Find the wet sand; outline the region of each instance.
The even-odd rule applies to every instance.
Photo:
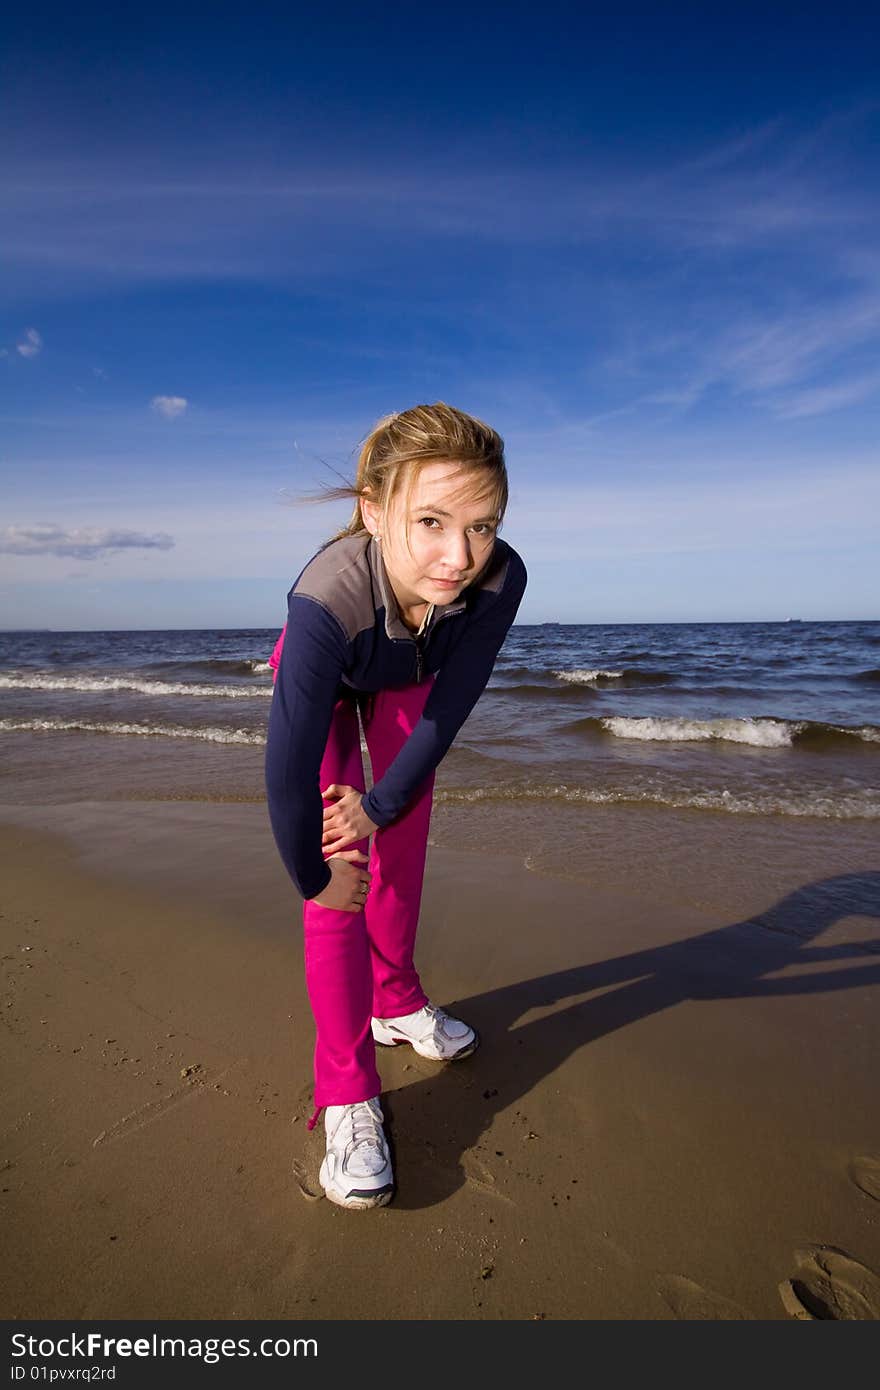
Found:
[[[478,1026],[483,1046],[473,1058],[443,1069],[403,1049],[379,1052],[398,1188],[391,1207],[347,1213],[317,1195],[322,1129],[310,1133],[312,1025],[302,976],[299,905],[277,858],[262,805],[89,803],[0,811],[2,893],[2,1205],[5,1233],[0,1302],[4,1318],[699,1319],[877,1318],[880,1314],[880,1011],[880,868],[841,852],[843,829],[805,875],[790,824],[776,841],[767,817],[759,889],[699,889],[713,820],[691,813],[682,893],[651,899],[633,868],[647,813],[637,812],[597,885],[527,870],[521,856],[484,855],[435,844],[430,851],[417,960],[431,996]]]

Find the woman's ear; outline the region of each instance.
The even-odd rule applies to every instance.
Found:
[[[362,494],[360,500],[361,513],[366,529],[374,536],[380,532],[381,515],[379,503]]]

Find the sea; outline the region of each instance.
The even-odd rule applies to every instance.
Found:
[[[789,621],[784,622],[513,625],[488,685],[437,772],[433,843],[521,848],[529,867],[577,875],[590,857],[598,865],[604,832],[619,844],[628,813],[649,808],[656,822],[697,815],[715,825],[716,839],[735,824],[812,825],[819,838],[845,830],[862,852],[877,839],[880,816],[880,621]],[[273,685],[269,661],[277,629],[21,632],[0,632],[0,802],[11,806],[87,801],[263,802],[263,751]],[[618,811],[613,824],[601,812]]]

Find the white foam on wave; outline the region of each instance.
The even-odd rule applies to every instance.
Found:
[[[575,668],[571,670],[556,670],[551,673],[558,679],[573,684],[589,684],[601,677],[612,679],[621,679],[624,672],[600,669]]]
[[[612,716],[600,719],[601,724],[615,737],[647,741],[719,741],[746,744],[758,747],[791,747],[794,738],[805,726],[801,723],[772,720],[757,721],[749,718],[721,718],[704,721],[681,718],[637,717]]]
[[[214,743],[259,746],[266,745],[266,734],[243,729],[225,729],[216,727],[188,728],[181,726],[157,726],[117,721],[62,720],[49,718],[25,720],[0,719],[0,732],[78,732],[143,737],[162,737],[200,740]],[[362,754],[368,754],[367,745],[361,735],[360,744]]]
[[[152,726],[145,724],[121,722],[106,722],[79,720],[41,719],[24,720],[0,719],[0,732],[84,732],[128,736],[173,738],[198,740],[224,744],[262,745],[267,741],[264,734],[242,729],[225,729],[217,727],[187,728],[183,726]]]
[[[0,676],[0,689],[93,693],[111,693],[121,691],[130,691],[154,697],[184,696],[210,698],[247,698],[272,696],[272,686],[255,686],[245,687],[191,684],[119,677],[35,675]],[[268,663],[261,663],[266,669],[270,670]]]
[[[662,792],[656,789],[624,790],[557,785],[522,788],[502,788],[445,789],[435,792],[435,801],[452,805],[488,801],[504,801],[514,804],[520,801],[558,801],[587,804],[649,805],[682,809],[698,809],[744,815],[776,815],[830,819],[880,819],[880,800],[852,795],[837,797],[820,792],[793,794],[766,792],[731,793],[728,789],[695,791],[673,790]]]

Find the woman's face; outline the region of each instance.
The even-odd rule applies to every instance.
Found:
[[[369,529],[380,534],[383,560],[398,601],[405,610],[426,602],[441,606],[457,600],[464,588],[480,574],[491,559],[498,520],[492,513],[492,482],[490,474],[467,474],[456,464],[442,461],[423,465],[413,485],[407,509],[405,477],[383,523],[375,510],[363,513]]]

